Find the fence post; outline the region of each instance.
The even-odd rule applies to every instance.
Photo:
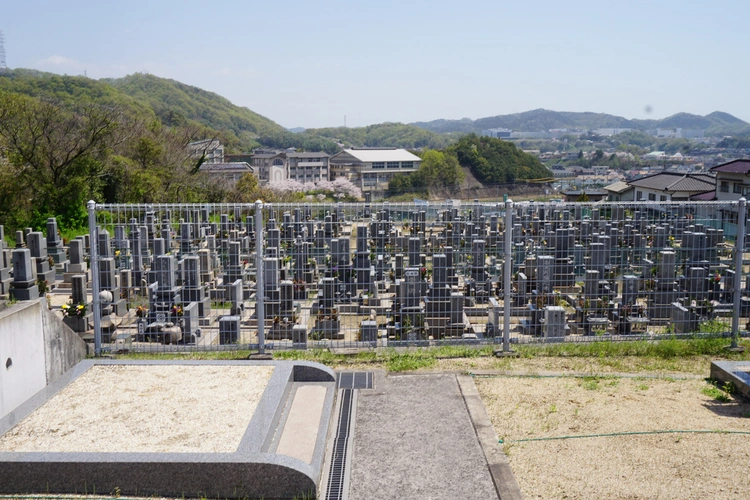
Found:
[[[746,213],[746,200],[744,197],[739,199],[738,210],[738,214],[737,231],[735,243],[735,260],[734,264],[735,270],[733,297],[734,306],[732,324],[732,339],[730,349],[739,349],[738,343],[740,327],[741,299],[741,285],[743,258],[747,218]]]
[[[511,279],[513,262],[512,249],[513,202],[510,198],[505,201],[505,225],[504,238],[505,250],[504,265],[503,269],[504,273],[504,300],[503,309],[504,307],[503,348],[503,352],[509,352],[510,332],[511,296]]]
[[[263,248],[264,244],[263,229],[263,213],[262,215],[263,204],[261,200],[255,202],[256,243],[256,316],[258,324],[257,330],[259,349],[259,353],[263,354],[265,350],[264,341],[264,287],[263,264]]]
[[[98,254],[98,235],[96,225],[96,201],[90,200],[87,205],[88,212],[90,251],[89,255],[90,259],[92,278],[92,303],[94,323],[94,336],[95,356],[101,356],[102,351],[101,342],[101,326],[100,293]]]

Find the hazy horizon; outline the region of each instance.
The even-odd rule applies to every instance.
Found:
[[[744,64],[750,39],[742,34],[750,3],[728,0],[708,4],[693,0],[639,1],[613,6],[587,0],[559,3],[543,0],[530,4],[481,1],[465,5],[445,0],[413,1],[407,5],[391,0],[353,6],[342,0],[259,2],[146,2],[139,0],[122,4],[84,0],[72,7],[45,0],[33,4],[17,2],[5,7],[0,29],[4,31],[8,66],[101,78],[115,78],[142,71],[212,91],[288,127],[314,128],[344,125],[345,114],[348,126],[485,117],[517,113],[541,108],[559,111],[606,113],[631,119],[661,119],[682,111],[703,116],[719,110],[750,122],[750,101],[742,98],[750,71]]]

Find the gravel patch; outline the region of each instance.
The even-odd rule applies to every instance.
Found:
[[[731,499],[744,497],[750,486],[750,435],[712,434],[670,434],[621,436],[526,442],[514,442],[520,439],[625,432],[669,430],[717,430],[750,432],[750,404],[738,399],[722,403],[703,393],[708,384],[702,380],[637,379],[625,378],[541,378],[517,377],[479,378],[475,381],[497,433],[505,442],[504,447],[525,498],[626,499]]]
[[[0,438],[0,451],[25,452],[115,452],[230,453],[236,451],[273,371],[272,366],[166,365],[95,365]]]

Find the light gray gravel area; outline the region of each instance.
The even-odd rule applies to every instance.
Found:
[[[359,392],[351,470],[349,500],[380,499],[498,499],[496,490],[455,375],[449,374],[379,376],[374,391],[363,390]]]

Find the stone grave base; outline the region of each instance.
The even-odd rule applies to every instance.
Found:
[[[324,461],[325,446],[335,397],[335,375],[330,369],[315,363],[282,361],[136,361],[85,360],[0,420],[0,494],[90,494],[116,492],[122,495],[165,497],[246,498],[316,498],[320,493],[317,488]],[[123,408],[124,423],[117,417],[107,418],[114,402],[136,400],[117,393],[117,387],[99,391],[91,390],[89,386],[117,382],[120,377],[131,381],[131,391],[168,391],[174,385],[176,398],[185,397],[184,377],[196,377],[192,385],[208,385],[218,371],[226,372],[224,378],[251,375],[256,382],[246,382],[240,394],[234,384],[226,389],[231,393],[216,415],[211,414],[212,409],[201,410],[210,423],[222,415],[242,425],[226,437],[227,426],[217,422],[213,426],[194,422],[200,415],[175,423],[172,407],[159,416],[161,398],[155,398],[156,409]],[[79,404],[85,409],[93,408],[97,420],[89,426],[78,425],[71,431],[82,434],[76,437],[67,432],[52,432],[54,428],[66,426],[66,420]],[[152,422],[165,421],[163,432],[200,433],[200,439],[184,439],[180,436],[164,439],[158,426],[146,428],[133,414],[156,412],[147,419]],[[111,441],[109,433],[96,427],[122,425],[134,431],[132,439]],[[244,412],[234,408],[238,402],[253,398],[253,407]],[[204,405],[214,404],[209,390]],[[81,445],[91,435],[97,443]],[[142,394],[138,404],[143,404],[148,395]],[[71,396],[75,405],[69,406]]]
[[[734,385],[735,391],[750,401],[750,361],[712,361],[710,369],[710,378],[725,383],[730,383]]]

